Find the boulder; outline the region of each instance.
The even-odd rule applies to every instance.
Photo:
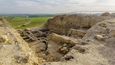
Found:
[[[110,33],[112,37],[113,35],[115,38],[115,29],[113,29],[115,28],[111,29]]]
[[[87,31],[85,30],[80,30],[74,29],[70,29],[68,33],[68,37],[69,36],[77,38],[81,38],[85,35]]]
[[[101,41],[105,39],[106,38],[102,35],[96,35],[95,37],[96,39]]]
[[[77,39],[66,36],[59,35],[54,33],[52,33],[52,34],[48,36],[48,39],[59,44],[62,43],[75,44],[79,44],[79,41]]]

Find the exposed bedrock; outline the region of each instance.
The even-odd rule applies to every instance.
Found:
[[[72,29],[81,29],[79,30],[83,29],[81,30],[87,30],[97,23],[107,19],[110,19],[112,17],[108,16],[103,16],[89,15],[59,15],[61,16],[57,16],[51,19],[49,19],[45,26],[47,27],[45,28],[48,28],[51,32],[64,35],[67,35],[69,30]]]

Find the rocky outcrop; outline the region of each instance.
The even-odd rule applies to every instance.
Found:
[[[115,27],[115,19],[110,19],[112,20],[107,20],[97,24],[95,26],[90,29],[83,39],[84,40],[85,40],[89,39],[93,41],[89,43],[93,43],[96,47],[97,45],[97,48],[94,48],[98,51],[98,55],[99,53],[105,61],[106,60],[105,62],[99,64],[110,65],[114,65],[115,61],[113,59],[115,58],[114,55],[115,55],[114,51],[115,47],[114,49],[115,43],[114,45],[115,40],[114,42],[115,38],[113,34],[112,36],[111,33],[114,31]],[[96,36],[99,38],[95,39],[95,37]],[[104,23],[104,26],[99,26],[102,25],[103,25]],[[108,64],[103,64],[106,63]],[[93,49],[93,46],[92,47]]]
[[[63,36],[53,33],[50,35],[49,35],[48,39],[52,41],[60,44],[61,43],[67,43],[71,45],[79,44],[78,40],[77,39],[66,36]]]
[[[80,38],[80,39],[84,37],[84,36],[87,32],[87,30],[84,30],[80,29],[82,30],[78,29],[80,30],[74,29],[70,29],[67,35],[68,36],[76,38]]]
[[[66,54],[62,59],[62,61],[58,62],[46,63],[46,65],[114,65],[115,61],[114,58],[115,60],[115,51],[114,53],[115,46],[114,42],[115,42],[114,32],[115,26],[115,19],[110,19],[112,20],[108,20],[101,22],[100,22],[95,25],[90,29],[87,32],[83,38],[80,43],[88,43],[84,45],[84,44],[75,45],[71,51]]]
[[[111,18],[112,17],[102,16],[89,15],[91,16],[85,15],[87,16],[83,15],[85,16],[81,15],[59,15],[61,16],[57,16],[52,19],[48,20],[48,24],[47,22],[45,26],[47,27],[45,28],[47,28],[52,32],[54,33],[67,35],[67,32],[71,29],[83,29],[88,30],[90,28],[95,24],[104,20],[107,19]]]

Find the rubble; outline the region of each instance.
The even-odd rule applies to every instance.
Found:
[[[47,37],[49,33],[49,30],[45,29],[37,30],[39,29],[35,30],[30,30],[26,29],[24,30],[18,30],[18,31],[25,41],[26,39],[27,42],[31,42],[35,41],[40,40],[39,38],[43,37]]]
[[[0,37],[0,43],[6,42],[5,41],[5,40],[1,35]]]
[[[105,37],[101,35],[97,35],[94,37],[98,40],[102,41],[106,38]]]
[[[72,56],[67,56],[63,58],[67,61],[68,61],[72,59],[74,59],[74,57]]]
[[[115,37],[115,29],[113,28],[112,30],[111,28],[110,35]]]

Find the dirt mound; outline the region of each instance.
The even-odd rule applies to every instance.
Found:
[[[104,16],[100,16],[90,15],[91,16],[85,15],[87,16],[79,15],[59,15],[61,16],[57,16],[52,19],[50,19],[46,25],[46,29],[47,28],[52,32],[54,33],[67,35],[69,30],[72,29],[83,29],[87,30],[93,26],[93,25],[106,19],[112,18],[110,17],[105,16],[107,17]]]

